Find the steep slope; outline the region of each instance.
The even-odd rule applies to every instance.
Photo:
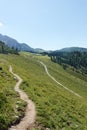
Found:
[[[24,101],[23,103],[22,99],[21,101],[18,95],[14,90],[14,86],[16,83],[16,82],[13,77],[9,72],[8,67],[9,69],[9,62],[6,60],[5,60],[3,56],[7,57],[5,55],[4,53],[4,55],[0,54],[0,130],[7,130],[7,129],[10,125],[14,124],[20,120],[20,116],[21,118],[24,114],[25,107],[26,105]]]
[[[28,44],[22,43],[20,44],[21,48],[21,51],[26,51],[29,52],[27,51],[34,52],[34,49],[27,45]]]
[[[13,129],[18,130],[25,130],[29,128],[31,128],[35,121],[36,114],[35,110],[35,106],[33,102],[29,99],[26,93],[24,92],[19,88],[23,80],[16,74],[14,74],[12,70],[12,66],[10,66],[9,70],[12,75],[16,77],[18,81],[17,82],[14,89],[15,89],[15,91],[19,93],[21,99],[25,101],[27,104],[27,108],[26,109],[24,118],[20,121],[20,123],[15,126],[10,126],[12,127],[8,129],[10,130],[15,130]]]
[[[5,44],[12,48],[12,47],[16,49],[16,48],[21,51],[34,51],[34,49],[29,46],[28,45],[24,43],[20,43],[16,40],[8,36],[0,34],[0,41],[6,42],[5,43]]]
[[[19,50],[22,51],[30,52],[39,53],[44,52],[44,50],[39,48],[34,49],[34,48],[31,47],[25,43],[20,43],[16,40],[8,36],[0,34],[0,41],[6,42],[4,43],[10,47],[10,48],[14,48]]]
[[[78,77],[72,75],[63,70],[61,66],[52,62],[51,61],[48,56],[44,56],[26,53],[23,53],[19,56],[13,55],[15,56],[7,55],[8,56],[3,55],[4,60],[6,58],[12,65],[15,71],[18,75],[20,75],[23,80],[23,82],[21,85],[21,89],[22,89],[26,92],[30,99],[32,99],[36,106],[37,115],[36,120],[37,121],[36,126],[40,128],[43,127],[43,130],[45,130],[45,128],[49,128],[52,130],[58,130],[56,129],[64,130],[62,129],[69,130],[75,129],[80,130],[80,129],[87,130],[87,82],[78,78]],[[56,79],[59,83],[57,84],[57,83],[52,80],[46,73],[44,66],[43,66],[38,62],[37,61],[38,59],[43,62],[46,66],[50,75]],[[68,91],[61,86],[66,86],[66,87],[76,93],[83,97],[84,98],[80,98],[69,91]],[[61,85],[59,84],[60,83],[63,85]]]
[[[5,42],[0,41],[0,53],[5,54],[11,53],[12,54],[19,54],[17,49],[12,48],[8,47],[9,46],[4,43]]]
[[[19,43],[14,39],[5,35],[1,35],[0,33],[0,41],[6,42],[4,43],[10,47],[13,47],[19,49],[20,51],[20,43]]]

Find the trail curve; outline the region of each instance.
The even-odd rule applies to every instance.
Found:
[[[35,110],[35,106],[33,102],[29,99],[26,93],[22,91],[19,87],[22,82],[22,80],[18,75],[13,73],[12,68],[10,65],[9,71],[15,78],[16,76],[17,82],[14,88],[17,93],[19,93],[21,99],[25,101],[27,104],[27,105],[24,118],[20,121],[20,123],[15,126],[10,126],[12,127],[7,130],[27,130],[28,129],[29,130],[31,128],[35,121],[36,114]]]
[[[68,91],[76,96],[80,97],[81,99],[81,96],[75,92],[63,85],[54,78],[48,71],[47,66],[41,61],[37,61],[43,66],[44,66],[45,71],[49,77],[59,85],[61,86]]]

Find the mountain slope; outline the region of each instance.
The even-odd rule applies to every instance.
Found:
[[[33,50],[36,52],[39,53],[45,52],[45,50],[38,48],[37,48]]]
[[[7,47],[9,46],[4,43],[5,42],[0,41],[0,53],[5,54],[11,53],[12,54],[18,54],[18,50],[13,48]]]
[[[64,48],[60,50],[57,51],[64,52],[68,52],[79,51],[83,52],[87,51],[87,48],[77,47],[66,47],[68,48]]]
[[[20,44],[21,48],[21,51],[29,51],[33,52],[35,50],[26,44],[24,43],[22,43]]]
[[[20,51],[32,52],[37,53],[45,52],[45,50],[38,48],[35,49],[31,47],[25,43],[20,43],[16,40],[8,36],[0,34],[0,41],[6,42],[4,43],[10,47],[10,48],[14,48],[19,50]]]
[[[20,87],[22,89],[26,92],[30,99],[32,99],[36,106],[37,114],[36,121],[36,125],[40,124],[39,125],[43,127],[48,128],[51,130],[57,130],[57,129],[61,130],[65,129],[66,130],[87,130],[87,81],[86,83],[87,79],[86,77],[86,81],[80,79],[76,76],[74,76],[66,72],[60,65],[56,64],[49,59],[49,57],[45,56],[37,55],[29,53],[23,53],[21,52],[19,56],[15,55],[0,55],[0,58],[4,59],[4,61],[7,60],[12,66],[17,74],[20,75],[23,80],[23,82]],[[38,60],[42,61],[47,67],[48,70],[51,75],[59,82],[68,88],[72,90],[82,96],[84,98],[79,98],[63,88],[63,87],[57,84],[47,75],[44,68],[38,61]],[[39,130],[38,128],[34,130]],[[7,120],[9,118],[8,116]],[[15,97],[14,100],[15,102]]]
[[[21,51],[24,51],[38,53],[48,52],[48,53],[51,51],[46,51],[42,49],[38,48],[33,48],[28,45],[25,43],[20,43],[16,40],[8,36],[0,34],[0,41],[6,42],[5,43],[5,44],[12,48],[13,46],[16,50],[17,49]],[[69,48],[64,48],[60,50],[52,51],[55,52],[68,52],[77,51],[81,51],[82,52],[87,51],[87,49],[86,48],[76,47],[67,47]]]
[[[29,46],[28,45],[24,43],[20,43],[16,40],[8,36],[0,34],[0,41],[6,42],[5,43],[5,44],[12,48],[12,47],[16,49],[16,48],[21,51],[34,51],[34,49]]]
[[[14,39],[5,35],[0,34],[0,41],[6,42],[4,43],[10,47],[13,47],[19,49],[20,51],[20,43],[19,43]]]

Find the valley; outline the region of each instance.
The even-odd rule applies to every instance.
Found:
[[[36,55],[36,54],[21,52],[20,55],[9,54],[7,55],[0,54],[0,59],[2,59],[7,63],[3,63],[6,68],[6,71],[9,75],[8,66],[11,65],[12,67],[14,72],[20,76],[23,80],[23,81],[20,87],[23,91],[25,91],[29,98],[30,99],[35,103],[36,110],[37,116],[36,114],[36,119],[33,130],[40,130],[48,128],[52,130],[72,130],[76,129],[77,130],[82,130],[80,129],[86,130],[87,128],[87,82],[74,75],[69,73],[63,69],[60,65],[57,64],[52,62],[48,56]],[[19,96],[14,90],[14,86],[16,82],[12,77],[11,73],[11,81],[7,82],[7,85],[4,83],[3,89],[7,89],[10,93],[14,93],[15,97],[15,99],[13,95],[10,95],[14,98],[10,98],[9,97],[9,95],[5,97],[10,100],[8,101],[14,103],[10,105],[12,107],[8,106],[9,110],[9,114],[7,114],[8,117],[11,113],[15,114],[9,117],[11,118],[8,123],[7,122],[7,117],[3,117],[6,121],[6,125],[7,124],[10,124],[16,115],[14,112],[14,109],[16,105],[16,103],[18,104],[20,109],[19,110],[17,114],[20,115],[19,112],[23,112],[24,114],[26,104],[24,101],[20,101],[21,100]],[[60,84],[58,84],[51,79],[47,74],[42,64],[37,61],[43,62],[46,66],[50,75],[55,78],[58,82],[65,86],[70,90],[71,90],[81,96],[82,98],[79,97],[63,88]],[[9,87],[7,88],[8,84],[11,84],[11,91]],[[16,98],[19,100],[19,103],[17,103]],[[4,126],[1,130],[5,130]],[[2,94],[5,94],[4,90]],[[1,120],[1,122],[3,118],[2,116]],[[0,62],[1,66],[2,62]],[[3,80],[0,80],[3,82],[4,78]],[[2,88],[0,88],[1,90],[2,92]]]
[[[87,0],[23,0],[1,0],[0,3],[0,41],[0,130],[87,130],[87,12]]]

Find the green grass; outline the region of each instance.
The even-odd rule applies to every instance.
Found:
[[[82,97],[87,98],[87,80],[86,82],[87,78],[87,77],[75,72],[74,73],[71,69],[71,73],[70,70],[65,71],[61,66],[53,62],[51,62],[50,57],[49,59],[46,55],[46,57],[41,56],[37,57],[40,59],[39,60],[43,61],[47,66],[48,69],[51,75],[55,77],[55,79],[61,83],[68,88],[76,92],[82,96]],[[34,56],[36,57],[38,56]]]
[[[24,114],[23,110],[25,109],[25,104],[24,102],[20,100],[19,96],[14,90],[14,86],[16,83],[14,79],[13,80],[13,76],[9,73],[9,64],[7,60],[2,59],[2,57],[0,54],[0,69],[1,67],[0,74],[0,130],[7,130],[8,126],[10,126],[12,124],[16,123],[16,122],[18,119],[18,117],[23,115]],[[16,111],[21,107],[22,108],[18,111],[20,112]],[[17,103],[19,100],[19,104]]]
[[[13,55],[1,55],[0,57],[1,57],[6,60],[12,65],[13,69],[14,72],[18,74],[22,79],[23,77],[23,82],[21,86],[21,87],[28,95],[30,99],[34,102],[36,106],[37,116],[36,120],[39,126],[40,125],[50,128],[52,130],[87,130],[87,98],[86,100],[87,94],[87,86],[86,81],[83,80],[78,78],[78,77],[66,72],[61,66],[50,61],[49,57],[45,56],[39,56],[28,53],[23,53],[19,56]],[[51,75],[55,77],[55,79],[62,83],[64,85],[81,95],[84,98],[81,98],[81,99],[67,91],[65,89],[58,85],[48,77],[49,76],[45,73],[44,68],[41,64],[37,62],[37,58],[38,59],[42,61],[46,64]]]

